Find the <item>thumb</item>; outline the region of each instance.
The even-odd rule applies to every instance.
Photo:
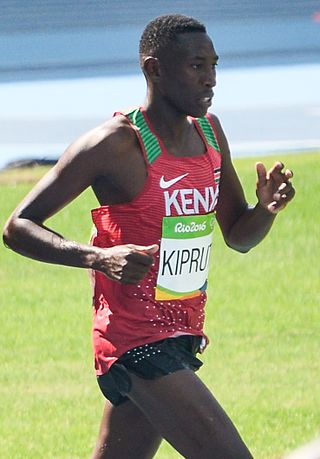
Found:
[[[140,252],[147,253],[145,254],[151,255],[155,254],[159,249],[159,245],[155,244],[154,244],[147,246],[143,246],[135,245],[135,249]]]
[[[266,185],[267,181],[267,172],[265,167],[263,163],[259,162],[257,162],[256,165],[256,170],[258,179],[257,182],[257,187],[261,187]]]

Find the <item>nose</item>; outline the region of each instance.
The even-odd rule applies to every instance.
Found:
[[[206,73],[204,76],[204,78],[203,83],[205,87],[211,88],[216,86],[216,68],[214,67],[210,67],[206,72]]]

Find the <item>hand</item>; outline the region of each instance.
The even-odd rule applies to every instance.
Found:
[[[94,264],[93,269],[103,272],[110,279],[126,284],[135,284],[142,280],[149,270],[153,263],[153,255],[159,250],[159,246],[155,244],[148,246],[142,246],[131,244],[127,244],[104,249],[99,249],[98,255],[98,259]]]
[[[283,172],[284,166],[281,162],[276,162],[270,170],[266,171],[265,165],[260,162],[255,164],[258,177],[256,193],[260,205],[271,213],[276,214],[280,211],[285,208],[288,202],[292,200],[295,194],[295,191],[290,181],[293,176],[292,170],[286,169]]]

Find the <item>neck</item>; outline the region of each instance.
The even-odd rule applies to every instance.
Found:
[[[147,95],[144,105],[145,110],[152,125],[159,135],[165,138],[174,140],[176,139],[180,139],[187,133],[190,128],[190,123],[187,116],[176,110],[173,106],[169,104],[162,98],[151,97]]]

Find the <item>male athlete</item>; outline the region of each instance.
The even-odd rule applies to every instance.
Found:
[[[207,111],[212,103],[218,57],[204,26],[195,19],[178,15],[158,17],[147,25],[140,42],[140,63],[147,82],[147,96],[143,107],[116,114],[114,118],[84,135],[69,147],[59,161],[35,187],[10,217],[4,232],[4,242],[15,251],[38,260],[92,270],[94,282],[94,312],[93,337],[98,384],[107,399],[99,436],[93,459],[137,459],[154,457],[163,437],[184,457],[192,459],[248,459],[252,457],[233,424],[195,372],[202,364],[195,354],[203,351],[207,342],[203,329],[206,288],[213,225],[216,218],[228,246],[241,252],[246,252],[259,243],[268,233],[276,216],[295,195],[290,181],[292,173],[278,162],[267,172],[262,162],[257,164],[257,203],[253,208],[247,204],[242,188],[231,161],[228,144],[218,119]],[[68,240],[45,226],[44,222],[88,187],[92,187],[99,204],[92,214],[96,230],[90,245]]]

